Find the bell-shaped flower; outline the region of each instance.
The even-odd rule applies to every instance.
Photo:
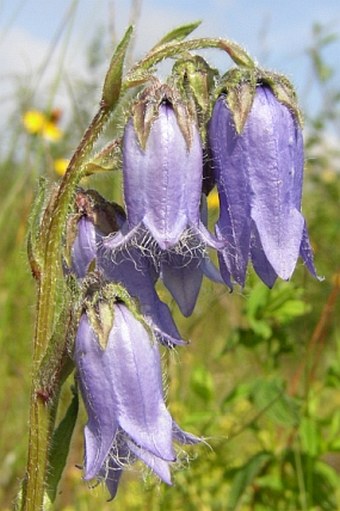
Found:
[[[140,246],[149,245],[152,254],[160,250],[168,250],[186,243],[188,237],[197,236],[201,244],[216,247],[221,246],[200,220],[200,201],[202,188],[203,168],[202,146],[198,127],[185,106],[166,85],[162,85],[157,89],[145,94],[134,106],[133,113],[125,128],[123,143],[123,168],[124,194],[127,219],[120,232],[105,241],[105,245],[113,250],[119,247],[134,244]]]
[[[259,85],[256,89],[252,105],[243,129],[239,134],[236,129],[233,114],[226,101],[226,97],[222,95],[215,104],[209,128],[209,137],[220,201],[220,214],[216,227],[217,238],[227,241],[226,247],[219,254],[220,267],[223,278],[231,286],[231,279],[244,286],[248,257],[251,256],[255,270],[263,281],[271,287],[277,276],[285,280],[290,279],[300,255],[310,272],[316,276],[312,255],[304,218],[301,213],[301,198],[304,160],[302,134],[298,121],[288,107],[278,101],[271,89],[265,85]]]
[[[78,380],[88,416],[88,421],[85,427],[85,456],[84,479],[104,478],[112,497],[115,495],[122,469],[139,458],[167,483],[171,484],[169,463],[175,461],[176,457],[173,445],[174,441],[190,444],[200,442],[197,438],[182,431],[173,420],[166,407],[163,395],[160,359],[158,346],[150,329],[141,319],[136,311],[132,310],[124,303],[120,301],[114,303],[110,314],[110,302],[98,302],[89,306],[81,318],[76,338],[74,354]]]
[[[122,284],[133,298],[137,299],[140,305],[141,312],[156,334],[159,341],[168,346],[185,343],[182,339],[173,319],[169,308],[158,296],[155,286],[158,276],[151,261],[147,258],[137,249],[133,247],[128,250],[119,251],[113,260],[111,253],[102,247],[104,235],[94,224],[88,215],[84,215],[78,220],[77,231],[72,248],[72,269],[78,278],[84,278],[91,264],[94,260],[97,270],[102,273],[105,279],[111,282]]]

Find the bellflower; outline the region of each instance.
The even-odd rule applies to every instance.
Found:
[[[164,85],[146,95],[135,105],[133,113],[125,128],[123,144],[123,168],[124,192],[127,220],[118,234],[106,240],[106,246],[115,249],[133,242],[143,246],[149,246],[151,253],[159,250],[169,250],[175,247],[185,246],[187,237],[197,236],[202,246],[208,245],[215,247],[220,245],[203,224],[200,218],[200,202],[203,176],[202,147],[198,127],[181,101],[174,97],[174,92]]]
[[[225,282],[231,286],[233,280],[243,286],[249,257],[251,256],[254,267],[261,279],[271,288],[277,277],[287,280],[291,277],[300,254],[310,272],[316,276],[311,249],[304,219],[301,213],[301,197],[304,160],[302,134],[298,121],[288,107],[279,102],[270,88],[265,85],[259,85],[256,90],[252,105],[241,134],[236,130],[232,111],[226,103],[226,96],[221,96],[215,104],[210,124],[209,135],[220,201],[220,214],[216,227],[217,238],[227,241],[226,247],[219,254],[220,269]]]
[[[160,300],[154,286],[158,276],[153,265],[137,249],[132,247],[129,251],[120,251],[112,261],[110,254],[102,247],[103,234],[93,223],[88,216],[84,215],[78,220],[77,232],[72,249],[72,269],[78,278],[83,278],[87,273],[90,263],[95,260],[97,268],[108,281],[122,284],[131,296],[138,300],[142,314],[155,332],[160,342],[169,346],[177,344],[184,344],[175,324],[168,306]]]
[[[84,480],[104,478],[112,497],[115,495],[122,470],[139,458],[157,474],[166,484],[171,484],[169,463],[175,461],[176,457],[173,446],[174,441],[189,444],[199,442],[199,439],[182,431],[173,420],[164,403],[158,346],[147,326],[123,302],[114,302],[112,316],[109,325],[99,325],[91,318],[100,316],[98,309],[103,305],[96,303],[97,311],[94,316],[90,309],[82,315],[76,338],[74,356],[79,384],[88,416],[88,421],[85,427],[85,455]],[[107,321],[107,312],[101,316]],[[98,334],[105,331],[106,335]]]

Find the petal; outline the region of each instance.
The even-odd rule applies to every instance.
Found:
[[[240,235],[238,240],[239,246],[236,247],[229,244],[222,250],[218,254],[220,270],[224,281],[232,290],[231,278],[236,281],[239,285],[243,287],[245,283],[247,265],[248,263],[248,256],[250,240],[250,230],[247,225],[246,231],[244,237]],[[215,227],[216,233],[218,239],[227,239],[228,235],[226,234],[225,225],[219,220]],[[223,230],[221,232],[221,226],[223,226]]]
[[[311,274],[316,278],[321,281],[323,280],[323,277],[318,276],[314,264],[314,258],[312,248],[310,244],[307,227],[305,222],[304,226],[302,239],[300,249],[300,255],[304,263]]]
[[[263,250],[256,226],[254,223],[252,232],[251,243],[251,255],[253,266],[257,274],[266,285],[270,288],[272,288],[277,278],[277,275],[268,260]]]
[[[131,452],[126,442],[126,439],[120,428],[117,433],[110,452],[99,474],[99,478],[104,479],[108,490],[110,494],[110,500],[113,500],[117,493],[119,482],[125,466],[129,465],[135,461],[135,456]]]
[[[84,477],[87,481],[97,476],[110,449],[117,429],[116,412],[116,405],[114,395],[112,391],[112,386],[109,369],[105,363],[105,352],[100,348],[95,335],[89,324],[87,317],[84,314],[81,318],[76,338],[75,345],[74,359],[77,369],[79,383],[88,416],[88,422],[85,428],[85,473]]]
[[[117,419],[121,427],[137,444],[163,459],[168,460],[174,460],[174,453],[172,447],[172,419],[166,408],[163,397],[160,358],[157,344],[151,342],[149,333],[140,321],[122,304],[116,304],[115,311],[114,326],[109,336],[109,341],[106,349],[107,355],[111,362],[111,380],[114,384],[117,410]]]
[[[284,280],[288,280],[291,276],[295,268],[297,260],[299,255],[304,225],[304,220],[301,214],[295,208],[286,213],[285,218],[285,222],[281,222],[276,216],[271,223],[269,216],[260,211],[255,208],[252,212],[252,216],[258,230],[261,243],[266,257],[276,274]]]
[[[177,303],[183,315],[187,317],[191,315],[195,306],[203,277],[202,268],[202,258],[197,258],[189,253],[186,255],[174,254],[170,254],[162,258],[161,263],[161,277],[165,285],[170,292]]]
[[[72,269],[78,278],[84,278],[90,264],[96,256],[97,246],[97,235],[96,230],[92,222],[85,216],[80,218],[77,228],[78,230],[72,249]]]
[[[249,255],[250,229],[249,182],[244,150],[241,146],[241,137],[236,134],[232,115],[224,100],[223,96],[216,102],[209,129],[209,137],[213,158],[220,203],[220,216],[216,227],[217,239],[227,241],[226,246],[223,251],[223,262],[222,266],[226,268],[230,274],[240,285],[244,285],[246,269]]]
[[[171,348],[175,345],[185,345],[188,343],[181,338],[180,334],[172,317],[169,307],[159,299],[157,299],[152,307],[144,305],[141,306],[141,310],[147,322],[151,327],[155,333],[158,340],[164,345]]]
[[[187,445],[194,445],[202,442],[202,439],[190,433],[183,431],[175,421],[173,421],[173,436],[174,440],[182,444]]]
[[[226,253],[226,251],[222,251],[224,252],[219,252],[218,255],[219,267],[222,278],[224,282],[231,289],[229,290],[233,290],[233,286],[231,276],[228,265],[229,265],[229,261],[224,256]],[[244,285],[245,275],[244,277],[244,281],[240,280],[240,285],[242,286]],[[218,227],[217,225],[215,226],[216,232],[218,232]]]
[[[210,280],[217,283],[223,284],[224,282],[220,272],[208,257],[204,257],[202,265],[202,270],[204,275]]]
[[[132,453],[142,461],[149,467],[168,485],[172,485],[171,479],[171,475],[169,467],[169,462],[162,459],[156,456],[152,453],[147,450],[140,447],[130,440],[127,440],[127,444]]]

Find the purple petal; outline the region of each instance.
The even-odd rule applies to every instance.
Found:
[[[124,465],[135,461],[134,455],[132,456],[125,440],[120,431],[118,431],[114,443],[107,459],[99,474],[99,478],[103,478],[110,494],[110,501],[116,496],[120,479],[124,469]]]
[[[323,280],[323,277],[318,276],[314,264],[314,258],[312,248],[310,244],[307,227],[305,222],[304,226],[302,239],[300,249],[300,255],[304,263],[311,274],[316,278],[321,281]]]
[[[219,270],[216,267],[211,261],[208,257],[204,257],[202,265],[202,270],[204,275],[210,280],[217,283],[222,284],[224,283],[224,281]]]
[[[197,226],[199,221],[199,208],[202,183],[202,150],[199,133],[196,127],[192,125],[192,141],[189,150],[180,129],[172,106],[164,102],[159,108],[159,115],[152,125],[145,150],[140,147],[135,131],[132,120],[127,124],[124,136],[123,159],[124,191],[128,222],[130,230],[143,222],[162,249],[166,249],[178,243],[183,232],[188,225]]]
[[[294,183],[292,189],[292,201],[299,212],[301,210],[304,164],[304,152],[302,131],[297,128],[296,139],[296,162],[294,170],[295,171],[294,178]],[[304,225],[300,250],[300,255],[309,272],[317,279],[322,280],[322,277],[318,277],[314,264],[314,260],[313,253],[309,239],[306,221]]]
[[[202,439],[188,432],[183,431],[175,421],[173,421],[173,439],[178,442],[185,445],[195,445],[202,442]]]
[[[96,258],[97,244],[97,235],[96,230],[92,222],[85,216],[80,218],[77,228],[78,230],[72,249],[72,269],[78,278],[82,278],[86,275],[89,265]]]
[[[171,475],[169,467],[169,462],[162,459],[156,456],[152,453],[147,450],[138,446],[133,442],[127,439],[127,444],[132,453],[142,461],[149,467],[168,485],[172,485],[171,479]]]
[[[245,162],[245,154],[241,145],[241,137],[236,134],[232,115],[225,103],[224,96],[216,102],[209,128],[209,139],[214,161],[214,167],[220,200],[220,217],[217,223],[216,230],[218,239],[227,241],[226,247],[223,251],[223,260],[225,268],[238,283],[244,286],[245,275],[249,254],[250,232],[250,220],[249,187],[247,169]]]
[[[289,280],[294,270],[299,255],[304,223],[304,220],[301,214],[295,209],[286,212],[285,219],[285,223],[279,222],[277,216],[271,224],[268,216],[264,213],[255,209],[252,212],[252,216],[259,232],[260,236],[260,240],[265,254],[274,271],[280,277],[285,280]]]
[[[277,278],[277,275],[268,260],[263,250],[256,226],[253,226],[251,241],[251,255],[253,266],[257,274],[266,285],[270,288],[272,288]]]
[[[219,252],[218,255],[219,267],[221,275],[223,280],[231,290],[233,290],[233,286],[231,276],[228,265],[230,263],[224,258],[225,252],[226,251],[222,252]],[[217,225],[215,226],[216,232],[218,232],[218,228]],[[244,284],[244,280],[240,282],[243,287]]]
[[[191,315],[195,306],[203,277],[202,268],[202,258],[196,258],[189,253],[187,255],[171,254],[161,260],[161,277],[165,285],[172,295],[177,303],[183,315],[187,317]]]
[[[168,460],[174,460],[174,453],[172,447],[172,419],[166,408],[163,397],[161,372],[160,367],[160,359],[157,344],[150,341],[149,334],[140,321],[136,319],[130,311],[123,304],[116,304],[115,309],[114,326],[109,336],[109,340],[106,350],[107,357],[111,362],[111,379],[113,383],[117,410],[117,420],[121,427],[137,444],[163,459]]]
[[[304,144],[302,132],[301,128],[295,124],[295,138],[292,134],[292,137],[295,142],[295,150],[293,156],[295,159],[295,165],[293,165],[290,172],[293,174],[293,184],[291,188],[291,193],[292,195],[291,200],[297,210],[301,212],[302,192],[303,185],[304,163]]]
[[[77,370],[79,383],[88,416],[88,422],[85,428],[85,479],[89,480],[97,476],[110,449],[117,429],[116,410],[116,405],[112,389],[112,382],[110,376],[110,370],[106,363],[106,353],[101,349],[87,318],[84,314],[81,318],[76,338],[74,357]]]

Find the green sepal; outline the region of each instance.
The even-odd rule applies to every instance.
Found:
[[[84,287],[83,291],[86,297],[84,303],[84,310],[92,328],[97,336],[100,347],[105,351],[108,341],[110,332],[114,324],[114,307],[116,303],[123,303],[138,321],[143,324],[148,333],[150,338],[150,342],[155,341],[153,332],[141,313],[137,300],[131,297],[126,289],[122,285],[104,282],[99,275],[90,276],[84,280]]]
[[[196,115],[192,114],[185,103],[181,99],[180,95],[176,89],[166,84],[161,84],[156,80],[152,85],[144,90],[132,107],[132,116],[135,130],[137,135],[138,141],[142,149],[145,150],[148,137],[153,123],[158,118],[160,105],[164,101],[168,101],[172,106],[179,126],[188,147],[190,148],[192,140],[192,124],[197,122]]]
[[[225,100],[227,105],[232,113],[236,131],[240,135],[243,130],[253,103],[257,86],[264,85],[270,87],[277,100],[288,107],[299,124],[302,125],[302,117],[297,102],[296,94],[292,85],[285,76],[258,68],[251,69],[239,68],[233,68],[226,73],[221,79],[219,84],[215,91],[215,98],[224,93],[226,95]]]
[[[57,493],[58,485],[60,481],[64,468],[66,464],[67,458],[69,452],[70,444],[77,418],[79,405],[78,394],[76,389],[72,388],[73,396],[72,400],[64,416],[53,433],[51,445],[49,453],[49,469],[47,481],[47,496],[50,502],[54,503]]]
[[[247,118],[252,106],[256,90],[257,80],[256,74],[252,71],[239,68],[233,68],[226,73],[222,78],[219,86],[216,91],[218,95],[222,93],[226,94],[225,102],[233,114],[233,118],[236,131],[238,134],[242,133]]]
[[[123,65],[128,46],[133,32],[133,27],[129,26],[121,41],[118,45],[114,53],[110,63],[109,69],[106,75],[103,87],[102,98],[102,103],[109,109],[111,109],[117,101],[120,95],[122,82],[123,69]]]
[[[99,300],[92,306],[87,307],[87,317],[89,321],[91,326],[97,337],[100,346],[104,351],[108,343],[110,333],[113,327],[114,319],[114,309],[111,304],[103,300]]]
[[[259,76],[260,82],[267,85],[271,88],[273,93],[276,97],[281,103],[288,107],[301,127],[303,127],[303,119],[301,111],[298,105],[297,96],[294,88],[292,84],[284,75],[272,72],[262,71]]]
[[[175,85],[178,90],[183,102],[187,105],[191,112],[193,118],[197,116],[197,120],[203,141],[206,137],[206,129],[207,123],[210,117],[212,105],[211,102],[211,92],[215,85],[215,80],[218,75],[218,71],[210,67],[203,57],[196,55],[192,55],[188,54],[183,58],[177,60],[173,67],[170,81]]]
[[[153,47],[151,51],[165,44],[172,42],[178,42],[183,40],[195,30],[202,23],[200,20],[189,24],[182,25],[169,32]]]

